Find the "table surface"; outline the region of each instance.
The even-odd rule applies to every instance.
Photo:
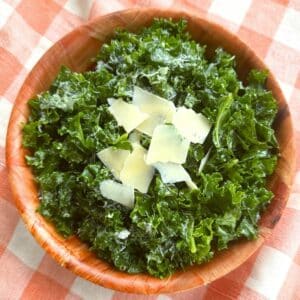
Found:
[[[48,255],[40,247],[26,230],[13,203],[8,184],[5,163],[5,140],[7,124],[14,100],[29,71],[50,46],[75,27],[96,16],[132,7],[145,7],[154,6],[168,8],[170,7],[190,11],[220,24],[236,34],[252,48],[262,58],[278,80],[291,109],[296,136],[296,148],[300,148],[300,0],[146,0],[0,0],[0,299],[105,299],[179,299],[195,300],[202,299],[300,299],[300,157],[298,152],[296,177],[294,186],[286,208],[272,235],[258,252],[236,270],[207,286],[175,295],[141,296],[121,293],[95,285],[78,277],[69,271],[61,267]]]

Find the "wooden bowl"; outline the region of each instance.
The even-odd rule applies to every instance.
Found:
[[[65,65],[75,71],[85,71],[91,64],[90,59],[97,54],[101,45],[109,40],[116,28],[121,27],[133,31],[150,24],[154,17],[171,17],[177,20],[183,17],[188,20],[188,29],[194,39],[208,46],[208,52],[220,46],[236,56],[239,77],[244,80],[251,68],[268,69],[261,60],[242,42],[235,36],[228,32],[224,28],[200,18],[183,12],[149,8],[151,9],[135,9],[118,12],[98,18],[76,29],[59,41],[44,55],[31,72],[23,85],[15,102],[8,129],[6,155],[9,178],[14,199],[22,217],[28,229],[44,249],[60,264],[86,279],[105,287],[125,292],[148,294],[166,293],[182,291],[203,285],[219,278],[238,267],[250,257],[262,244],[280,218],[289,195],[295,168],[295,155],[292,126],[290,113],[281,91],[272,74],[270,74],[267,83],[267,88],[272,91],[279,104],[279,112],[275,122],[276,135],[279,142],[281,155],[277,168],[270,181],[269,185],[275,195],[274,199],[262,216],[259,237],[255,242],[242,240],[231,244],[229,249],[218,253],[211,262],[197,266],[190,267],[183,271],[178,272],[169,278],[161,280],[144,274],[131,275],[117,270],[107,263],[99,259],[76,237],[65,239],[57,233],[53,225],[46,221],[36,210],[39,204],[38,191],[31,169],[27,167],[24,157],[27,151],[22,147],[22,124],[26,122],[29,114],[27,103],[28,99],[47,89],[55,78],[61,66]]]

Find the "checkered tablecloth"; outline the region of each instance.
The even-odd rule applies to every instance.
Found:
[[[256,254],[240,267],[231,273],[207,286],[177,295],[143,296],[124,294],[97,286],[76,276],[69,271],[61,267],[49,256],[40,247],[25,229],[12,200],[8,184],[4,156],[6,128],[15,97],[29,71],[48,48],[65,34],[87,20],[96,16],[131,7],[143,7],[152,6],[169,7],[187,10],[221,24],[237,35],[255,50],[277,77],[291,109],[296,133],[296,145],[300,149],[300,0],[140,0],[0,0],[0,300],[13,299],[39,299],[43,300],[76,299],[158,299],[162,300],[173,299],[278,299],[289,300],[300,299],[300,155],[298,154],[296,181],[285,211],[272,236]]]

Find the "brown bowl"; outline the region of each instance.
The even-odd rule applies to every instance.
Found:
[[[280,218],[289,195],[295,168],[295,153],[290,112],[279,87],[271,73],[267,82],[267,88],[271,90],[279,105],[279,112],[275,122],[276,135],[279,142],[281,155],[276,170],[269,183],[275,197],[263,215],[260,224],[260,233],[258,239],[254,241],[247,241],[243,240],[233,243],[228,249],[217,254],[211,262],[197,266],[190,267],[183,271],[178,272],[166,279],[161,280],[144,274],[132,275],[116,270],[112,266],[96,257],[76,236],[66,239],[57,233],[53,225],[45,220],[36,210],[39,204],[38,191],[31,169],[25,163],[26,150],[22,146],[22,124],[26,122],[29,114],[27,103],[28,99],[43,91],[47,90],[59,71],[61,66],[65,65],[75,71],[83,71],[91,66],[91,58],[95,56],[104,42],[108,41],[117,27],[121,27],[134,31],[151,23],[154,17],[171,17],[177,20],[183,17],[188,20],[188,29],[194,39],[208,46],[208,52],[220,46],[236,56],[239,77],[244,80],[247,74],[252,68],[267,69],[263,62],[242,42],[238,38],[219,26],[201,18],[182,12],[151,8],[149,9],[135,9],[118,12],[97,18],[73,31],[55,44],[41,59],[30,73],[22,87],[15,102],[8,129],[6,155],[9,178],[14,199],[22,217],[28,229],[44,249],[60,264],[86,279],[103,286],[124,292],[151,294],[176,292],[186,290],[206,284],[221,277],[238,267],[250,257],[262,244]]]

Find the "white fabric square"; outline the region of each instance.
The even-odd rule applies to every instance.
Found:
[[[292,208],[298,210],[300,210],[300,193],[292,193],[289,198],[288,203],[287,201],[287,206],[288,208]]]
[[[97,11],[98,9],[101,13],[103,15],[117,11],[122,10],[126,8],[121,2],[122,1],[114,0],[111,0],[107,1],[97,1]]]
[[[113,290],[107,289],[103,287],[99,286],[79,277],[77,277],[71,287],[71,292],[74,293],[79,296],[86,300],[95,300],[99,299],[104,300],[111,300],[114,294]]]
[[[7,100],[6,99],[1,97],[0,100],[0,147],[5,147],[6,139],[7,128],[12,108],[12,103],[11,103]]]
[[[13,7],[12,7],[8,4],[3,1],[0,1],[0,29],[5,25],[8,19],[12,13],[13,11]]]
[[[299,51],[300,51],[300,37],[299,39],[300,31],[300,12],[295,10],[291,8],[287,8],[280,24],[274,38],[278,41],[286,45]]]
[[[74,14],[86,20],[88,19],[93,2],[93,0],[68,0],[64,6],[65,9]]]
[[[157,300],[171,300],[173,299],[165,295],[159,295],[157,298]]]
[[[298,171],[297,171],[295,176],[294,183],[295,186],[300,185],[300,170]]]
[[[264,296],[268,299],[276,299],[277,295],[279,292],[286,278],[289,268],[291,264],[291,259],[287,255],[276,249],[268,246],[263,246],[257,258],[251,273],[245,284],[249,288]]]
[[[251,0],[226,0],[228,1],[220,0],[213,0],[213,1],[209,9],[209,13],[214,14],[232,22],[239,25],[241,24],[251,4]]]
[[[7,248],[22,261],[28,266],[34,269],[37,269],[45,253],[44,251],[38,244],[26,228],[21,218],[18,223],[11,239],[9,243]]]
[[[53,43],[45,37],[41,37],[40,41],[39,42],[32,52],[30,56],[27,61],[26,60],[25,66],[27,70],[31,70],[38,61],[47,50],[51,47]]]
[[[151,6],[162,7],[166,8],[171,7],[174,5],[174,1],[172,0],[152,0],[151,2]]]
[[[14,8],[16,8],[18,5],[22,0],[8,0],[10,1],[5,0],[3,0],[10,3],[8,4]]]
[[[278,80],[278,82],[283,93],[287,102],[289,102],[291,98],[294,88],[293,86],[280,80]]]

